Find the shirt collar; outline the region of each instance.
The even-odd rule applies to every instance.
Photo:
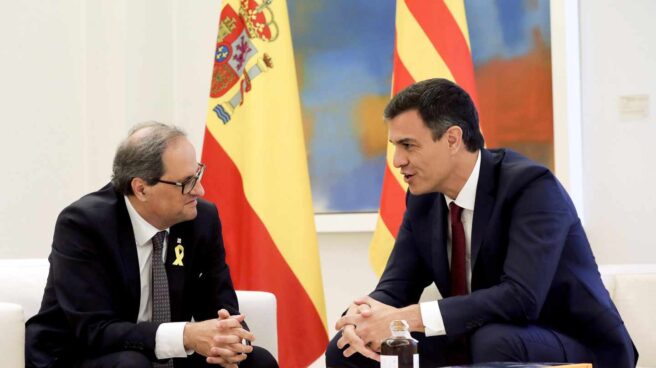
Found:
[[[481,158],[481,154],[480,149],[477,153],[478,157],[474,167],[468,179],[455,200],[451,198],[446,195],[444,195],[446,201],[447,207],[454,201],[461,208],[473,211],[475,203],[478,181],[480,170]]]
[[[146,221],[136,210],[132,205],[130,201],[126,195],[124,198],[132,226],[135,238],[135,243],[139,246],[143,246],[147,244],[152,238],[156,234],[161,231]],[[168,228],[164,230],[168,233],[169,229]]]

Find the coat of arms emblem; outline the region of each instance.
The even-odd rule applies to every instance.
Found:
[[[251,83],[254,78],[273,67],[272,59],[267,53],[260,55],[253,41],[274,42],[278,36],[278,28],[269,4],[274,0],[265,0],[259,3],[255,0],[240,0],[238,12],[233,9],[229,4],[225,5],[222,11],[217,40],[210,95],[213,98],[223,98],[226,93],[239,83],[239,90],[232,96],[217,104],[213,110],[224,124],[228,123],[234,110],[244,102],[244,96],[251,88]]]

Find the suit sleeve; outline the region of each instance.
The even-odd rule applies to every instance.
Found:
[[[477,290],[468,295],[450,297],[438,301],[447,334],[453,336],[468,333],[490,322],[526,323],[537,320],[548,293],[572,224],[576,221],[576,216],[566,194],[553,176],[549,174],[537,178],[520,193],[515,201],[509,202],[509,224],[507,244],[497,244],[497,250],[502,258],[503,250],[507,251],[503,265],[503,272],[500,283],[489,288]]]
[[[432,281],[430,276],[430,272],[422,260],[416,246],[412,230],[407,210],[392,251],[385,269],[376,289],[369,295],[373,298],[383,303],[397,307],[402,307],[411,304],[417,303],[425,287],[429,285]]]
[[[120,295],[116,295],[116,283],[123,283],[117,265],[122,261],[115,259],[108,259],[112,254],[104,249],[99,244],[107,244],[107,239],[101,239],[104,235],[95,227],[103,224],[92,224],[87,213],[75,207],[68,207],[59,217],[56,224],[52,253],[50,259],[53,275],[53,283],[58,301],[74,334],[86,353],[97,355],[123,350],[136,350],[142,352],[154,361],[155,336],[158,324],[149,322],[136,323],[127,321],[120,313],[127,307]]]

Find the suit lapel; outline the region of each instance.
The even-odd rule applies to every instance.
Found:
[[[183,313],[182,309],[184,298],[184,291],[185,271],[186,267],[190,266],[189,241],[182,230],[180,225],[171,227],[168,239],[167,251],[165,267],[166,268],[169,287],[169,296],[171,307],[171,312],[172,320],[181,320]]]
[[[436,196],[428,217],[428,228],[432,229],[430,243],[433,258],[435,283],[442,295],[450,295],[449,268],[447,249],[447,213],[448,213],[443,195],[440,194]]]
[[[472,279],[475,264],[482,244],[489,220],[494,204],[494,196],[493,196],[495,184],[494,176],[495,162],[493,154],[483,148],[481,151],[481,164],[477,188],[472,228],[471,251],[471,259]]]
[[[130,314],[134,316],[135,322],[139,311],[141,285],[137,252],[134,233],[124,200],[121,194],[117,194],[117,198],[117,221],[118,229],[117,238],[119,257],[121,261],[122,273],[127,290],[128,289]]]

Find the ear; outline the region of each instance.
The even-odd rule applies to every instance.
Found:
[[[455,125],[450,127],[449,127],[445,133],[449,148],[449,150],[455,153],[459,150],[463,143],[462,138],[463,133],[461,128]]]
[[[136,177],[132,179],[131,184],[132,190],[134,195],[138,200],[143,202],[146,201],[147,197],[148,186],[147,186],[145,181],[140,178]]]

